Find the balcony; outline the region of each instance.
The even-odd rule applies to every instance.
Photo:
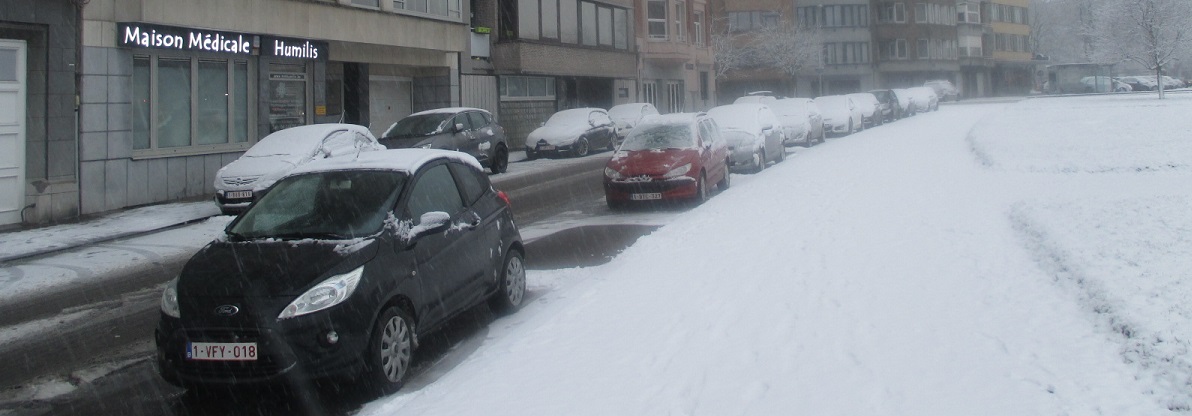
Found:
[[[643,59],[656,61],[685,62],[693,60],[710,63],[713,59],[713,55],[710,47],[706,46],[699,46],[683,42],[659,41],[648,41],[643,43],[640,52],[642,55]]]

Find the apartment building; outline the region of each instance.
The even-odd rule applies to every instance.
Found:
[[[463,82],[466,91],[484,90],[482,86],[495,83],[497,115],[514,149],[521,147],[528,133],[558,110],[581,107],[608,108],[615,104],[638,101],[638,62],[635,21],[637,8],[633,0],[473,0],[471,58],[464,66]],[[465,105],[481,106],[490,100],[479,97],[464,97]]]
[[[873,6],[878,15],[874,27],[874,39],[878,46],[876,65],[880,80],[878,84],[887,88],[902,88],[922,85],[926,80],[943,79],[951,81],[955,84],[959,81],[960,65],[958,49],[957,4],[956,0],[917,0],[913,1],[876,1]]]
[[[992,62],[991,87],[992,95],[1026,95],[1034,86],[1034,72],[1036,65],[1029,47],[1031,34],[1029,22],[1029,0],[993,0],[988,3],[988,14],[992,35],[986,38],[985,46],[992,50],[991,58]]]
[[[988,19],[989,2],[980,0],[959,0],[957,4],[957,12],[958,54],[960,69],[960,77],[959,82],[955,84],[959,90],[960,98],[980,97],[992,95],[991,80],[993,65],[993,49],[985,46],[994,39],[992,26]]]
[[[73,0],[0,0],[0,228],[77,217],[79,213],[79,181],[76,149],[79,145],[75,131],[75,98],[77,90],[75,79],[79,51],[78,10]]]
[[[460,0],[260,0],[250,1],[91,0],[82,7],[82,53],[77,157],[78,161],[79,215],[160,202],[212,196],[214,173],[267,134],[290,126],[337,121],[367,125],[378,135],[392,123],[414,111],[458,104],[459,59],[467,44],[467,10]],[[71,158],[76,149],[63,149],[53,157]]]
[[[640,56],[638,101],[652,103],[663,113],[705,110],[715,105],[716,87],[714,76],[714,55],[711,47],[710,24],[713,18],[708,2],[704,0],[638,0],[637,5],[638,16],[636,30]],[[629,91],[618,91],[619,96]]]
[[[758,33],[769,28],[793,26],[795,22],[793,2],[789,0],[713,0],[710,4],[713,18],[711,26],[714,34],[728,39],[739,49],[757,40]],[[719,103],[731,103],[736,98],[753,91],[768,91],[781,96],[794,96],[796,91],[795,80],[789,75],[777,69],[745,61],[734,64],[727,72],[721,71],[720,77],[716,79],[717,99]]]
[[[822,66],[810,65],[798,73],[798,85],[802,87],[799,96],[809,97],[852,93],[870,90],[878,87],[881,83],[875,70],[877,47],[875,41],[873,9],[869,0],[795,0],[797,21],[800,28],[818,30],[823,47]]]

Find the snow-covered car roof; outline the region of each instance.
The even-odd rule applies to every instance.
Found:
[[[478,111],[491,114],[488,110],[478,108],[466,107],[447,107],[445,108],[441,108],[421,111],[416,113],[411,114],[410,116],[424,115],[431,114],[455,114],[466,111]]]
[[[365,152],[357,154],[352,154],[317,160],[299,167],[290,172],[287,176],[316,172],[362,169],[373,170],[386,170],[410,173],[414,172],[430,161],[444,157],[460,161],[470,165],[479,170],[484,170],[479,162],[472,156],[463,152],[433,149],[390,149],[381,151]]]
[[[564,110],[557,112],[548,119],[546,123],[548,126],[556,123],[566,124],[578,121],[586,125],[592,112],[608,113],[605,109],[590,107],[585,108],[577,108]]]
[[[650,108],[654,110],[651,114],[659,114],[652,104],[648,103],[627,103],[614,106],[608,110],[609,117],[620,121],[636,120],[643,115],[642,112],[644,108]]]
[[[276,155],[312,154],[325,138],[338,131],[347,131],[356,132],[369,137],[374,137],[367,127],[353,124],[328,123],[326,124],[316,124],[292,127],[269,134],[245,152],[245,156],[254,157]]]
[[[670,113],[672,114],[658,115],[654,116],[642,121],[642,123],[638,126],[643,127],[654,125],[677,124],[694,123],[696,120],[702,113]]]
[[[707,113],[720,124],[723,129],[746,129],[751,130],[763,122],[759,118],[759,114],[760,110],[772,111],[767,105],[754,103],[735,103],[733,104],[725,105],[712,108]]]

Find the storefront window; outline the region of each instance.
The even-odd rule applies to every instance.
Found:
[[[191,142],[191,61],[187,59],[159,59],[158,66],[159,84],[169,88],[159,88],[158,95],[158,112],[156,129],[158,134],[158,148],[189,146]]]
[[[248,62],[236,62],[233,69],[234,75],[234,91],[241,93],[234,94],[234,117],[233,142],[244,143],[248,141],[249,135],[249,114],[248,97],[246,93],[248,91]]]
[[[196,143],[201,145],[227,143],[229,135],[229,96],[228,92],[229,84],[228,62],[212,61],[200,61],[198,71],[198,117],[196,121]]]
[[[306,124],[306,79],[305,65],[271,64],[269,78],[269,112],[270,132],[275,132],[283,129]]]
[[[151,106],[150,93],[150,57],[134,57],[133,64],[133,76],[132,85],[133,101],[132,105],[133,149],[147,149],[151,147],[150,130],[150,110]]]

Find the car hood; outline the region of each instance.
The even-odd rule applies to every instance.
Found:
[[[349,272],[370,260],[377,254],[379,242],[375,239],[347,240],[284,240],[269,239],[238,242],[217,240],[207,245],[192,257],[183,268],[178,283],[179,297],[248,298],[296,297],[329,275]]]
[[[664,150],[650,150],[618,151],[608,163],[607,166],[627,176],[649,175],[660,176],[681,165],[692,162],[698,159],[698,151],[694,149],[666,149]]]
[[[308,157],[300,157],[293,155],[270,155],[254,157],[243,156],[222,168],[217,172],[214,185],[216,189],[225,191],[234,190],[258,190],[266,188],[299,165],[312,159]]]
[[[583,126],[543,126],[536,129],[529,134],[527,138],[527,144],[532,145],[536,143],[540,140],[544,140],[553,145],[570,144],[587,131],[587,127]]]

